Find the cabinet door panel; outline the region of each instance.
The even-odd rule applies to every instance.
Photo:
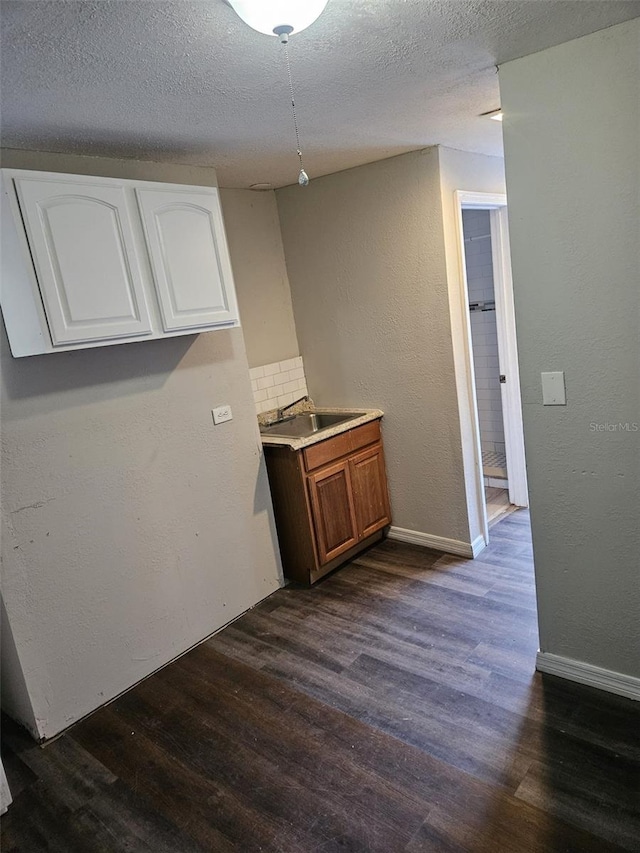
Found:
[[[308,478],[319,559],[321,566],[355,545],[358,539],[351,486],[348,460],[323,469]]]
[[[15,183],[53,344],[58,345],[139,335],[151,332],[151,323],[145,299],[123,187],[55,180],[17,178]]]
[[[219,324],[237,324],[238,317],[231,269],[217,191],[211,190],[205,193],[181,191],[144,189],[135,189],[143,222],[152,270],[156,284],[165,331],[204,327]]]
[[[379,444],[349,459],[354,504],[358,531],[360,538],[365,538],[391,522],[390,510],[382,445]]]

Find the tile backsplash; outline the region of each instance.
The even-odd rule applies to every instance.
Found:
[[[302,357],[298,356],[287,360],[257,367],[250,368],[250,378],[257,415],[265,412],[291,403],[308,393]]]

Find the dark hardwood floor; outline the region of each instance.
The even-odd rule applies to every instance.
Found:
[[[492,545],[474,562],[386,540],[312,589],[282,589],[213,638],[41,749],[8,720],[3,727],[3,757],[15,801],[2,821],[2,853],[125,851],[216,851],[417,853],[423,851],[514,853],[521,851],[640,851],[640,710],[637,703],[533,672],[537,642],[531,552],[527,512],[511,513],[491,530]]]

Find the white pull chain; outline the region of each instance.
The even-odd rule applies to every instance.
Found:
[[[296,139],[297,153],[299,158],[300,170],[298,178],[298,182],[300,186],[307,186],[309,183],[309,178],[304,168],[296,113],[294,92],[288,50],[288,45],[287,41],[283,41],[287,68],[291,99],[292,110],[294,125]]]

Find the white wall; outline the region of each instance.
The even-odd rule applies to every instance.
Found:
[[[0,682],[1,704],[3,710],[14,719],[19,720],[27,729],[33,733],[37,731],[35,716],[18,654],[4,603],[0,597]]]
[[[291,359],[299,355],[299,351],[275,195],[274,191],[257,192],[239,189],[220,189],[221,199],[234,274],[248,360],[251,368]]]
[[[269,491],[260,448],[242,330],[225,330],[194,336],[13,360],[2,332],[2,386],[3,596],[35,723],[21,719],[36,736],[50,737],[193,645],[277,588],[281,580]],[[215,184],[214,172],[198,168],[7,151],[2,165],[188,183]],[[232,404],[233,422],[213,428],[210,408],[221,403]]]
[[[12,797],[2,762],[0,760],[0,815],[4,814],[7,810],[12,801]]]
[[[640,19],[635,20],[503,65],[500,71],[514,288],[542,650],[636,677],[640,675],[640,432],[621,431],[617,423],[640,423]],[[567,407],[542,407],[540,372],[565,370]],[[593,429],[609,423],[614,429]]]
[[[469,543],[469,536],[450,328],[441,202],[438,148],[403,155],[314,180],[303,190],[296,186],[276,192],[299,340],[301,344],[310,394],[316,403],[335,406],[379,407],[385,411],[383,425],[394,525],[408,529]]]

